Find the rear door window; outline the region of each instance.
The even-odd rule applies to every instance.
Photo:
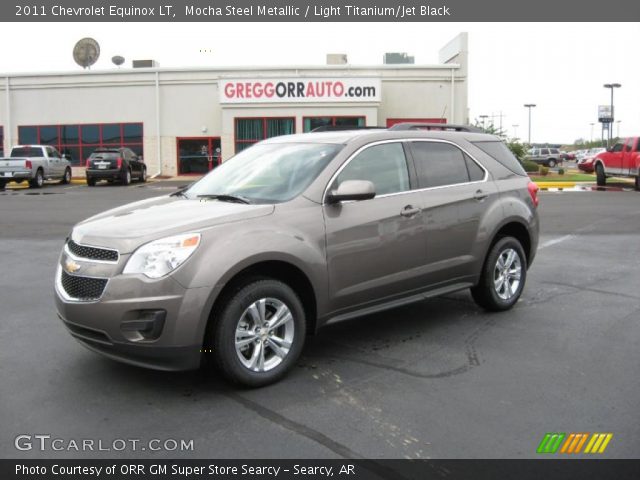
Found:
[[[414,141],[409,143],[415,163],[418,177],[419,188],[427,188],[465,183],[471,181],[465,153],[455,146],[447,143],[422,141]],[[484,173],[477,163],[473,169],[474,179],[478,177],[478,168],[480,171],[480,179],[484,178]],[[468,161],[475,164],[469,157]]]

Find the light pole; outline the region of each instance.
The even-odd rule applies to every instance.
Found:
[[[485,122],[487,117],[488,119],[488,115],[479,115],[479,119],[480,117],[482,120],[482,127],[484,131],[485,129]]]
[[[524,107],[528,108],[528,135],[528,144],[531,145],[531,109],[537,106],[535,105],[537,104],[524,104]]]
[[[593,123],[590,123],[591,128],[590,139],[590,143],[594,142],[593,141],[593,128],[595,124],[595,123],[591,122]]]
[[[614,88],[620,88],[622,84],[616,83],[610,83],[608,84],[603,84],[604,88],[610,89],[611,93],[610,108],[611,106],[611,118],[608,127],[609,133],[608,137],[607,146],[609,147],[611,142],[613,130],[612,129],[612,124],[614,120],[615,115],[614,114]]]
[[[514,137],[515,139],[519,138],[517,136],[517,128],[520,126],[517,124],[516,124],[512,125],[512,126],[514,130]]]
[[[620,139],[620,126],[621,120],[617,120],[616,122],[617,126],[616,138]]]

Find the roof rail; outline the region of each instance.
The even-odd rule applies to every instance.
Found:
[[[320,126],[310,131],[313,132],[317,132],[340,131],[357,130],[380,129],[384,129],[387,127],[373,126],[364,126],[342,125],[323,125],[325,126]]]
[[[402,123],[398,123],[390,127],[389,130],[395,130],[399,131],[410,130],[438,130],[445,131],[468,132],[483,133],[483,129],[468,125],[461,125],[441,123],[430,123],[408,122],[404,122]]]

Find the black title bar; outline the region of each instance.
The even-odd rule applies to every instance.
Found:
[[[580,22],[585,21],[604,22],[628,22],[640,20],[640,2],[630,2],[626,0],[581,0],[577,1],[561,0],[369,0],[288,0],[183,0],[177,1],[167,0],[18,0],[0,3],[0,20],[4,22],[244,22],[476,22],[542,22]],[[540,35],[552,36],[554,32],[545,30]],[[585,35],[597,35],[597,31],[586,31]]]

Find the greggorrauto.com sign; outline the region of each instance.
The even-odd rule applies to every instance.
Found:
[[[220,80],[220,103],[298,103],[321,102],[372,102],[380,101],[381,82],[379,78],[280,78],[276,79],[246,79]]]

